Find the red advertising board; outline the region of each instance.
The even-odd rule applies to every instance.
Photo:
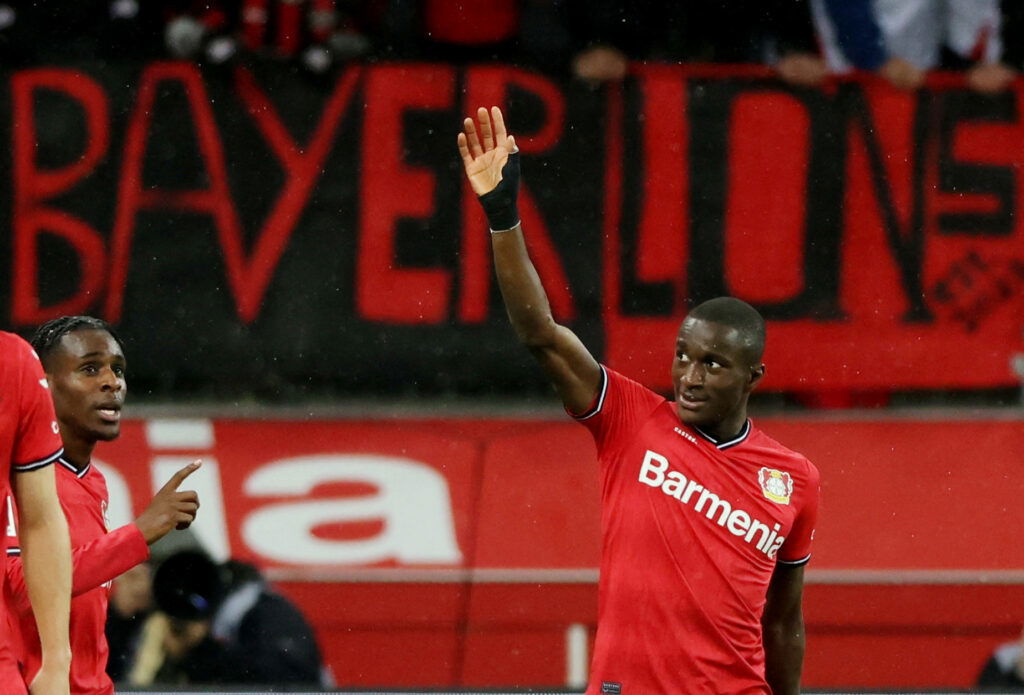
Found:
[[[126,492],[136,514],[169,473],[193,458],[202,456],[206,466],[190,480],[203,492],[203,513],[196,529],[213,551],[273,568],[336,569],[340,568],[562,570],[591,570],[598,565],[598,492],[594,448],[587,431],[569,421],[464,420],[430,421],[317,421],[157,420],[127,422],[120,440],[97,451],[115,493]],[[815,546],[814,570],[1024,570],[1024,547],[1015,541],[1024,520],[1017,460],[1024,449],[1024,427],[1019,421],[791,419],[763,418],[758,423],[776,438],[809,456],[822,471],[823,509]],[[128,508],[114,500],[111,506],[115,524],[128,520]]]
[[[188,481],[200,491],[203,505],[194,530],[213,553],[254,561],[308,614],[338,682],[347,686],[441,687],[574,686],[584,677],[595,623],[599,528],[598,491],[594,447],[584,428],[567,421],[494,419],[266,421],[225,419],[127,421],[121,439],[97,450],[112,490],[111,523],[127,521],[174,469],[199,456],[206,465]],[[758,418],[767,432],[810,457],[822,471],[823,504],[804,602],[809,640],[805,684],[814,687],[960,687],[969,685],[993,645],[1016,634],[1024,620],[1024,548],[1018,541],[1024,522],[1018,457],[1024,449],[1024,424],[1018,419],[888,419]]]

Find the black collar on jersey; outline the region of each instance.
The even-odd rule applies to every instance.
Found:
[[[752,429],[752,422],[747,418],[740,432],[734,437],[725,441],[720,441],[716,438],[704,432],[699,428],[695,426],[693,428],[700,436],[712,443],[720,450],[724,450],[730,448],[739,444],[746,440]]]
[[[84,478],[91,468],[91,460],[85,467],[80,470],[72,463],[62,456],[58,459],[58,463],[73,472],[78,479]]]

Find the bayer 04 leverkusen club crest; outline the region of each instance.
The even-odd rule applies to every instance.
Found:
[[[770,500],[780,504],[789,504],[791,495],[793,490],[793,483],[791,475],[786,472],[768,468],[763,466],[759,472],[758,476],[762,491],[765,497]]]

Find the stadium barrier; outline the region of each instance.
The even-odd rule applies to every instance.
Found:
[[[121,438],[98,451],[111,493],[111,524],[127,523],[177,467],[201,457],[206,464],[189,479],[204,501],[194,532],[217,556],[252,561],[311,618],[336,681],[354,687],[486,687],[516,682],[544,689],[585,684],[596,616],[599,539],[598,483],[592,442],[584,429],[566,420],[456,417],[430,420],[380,419],[318,420],[156,419],[125,421]],[[762,417],[756,421],[771,435],[805,453],[822,471],[824,507],[808,576],[804,607],[808,637],[805,682],[814,687],[967,687],[997,643],[1017,637],[1024,620],[1024,568],[1017,553],[1020,514],[1017,452],[1024,450],[1020,420],[845,416]]]

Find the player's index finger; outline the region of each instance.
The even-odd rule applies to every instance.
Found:
[[[459,153],[465,164],[470,164],[473,160],[469,151],[468,142],[464,133],[460,132],[457,137],[457,144]]]
[[[201,459],[197,459],[180,469],[170,478],[165,486],[175,489],[190,475],[201,466]]]

